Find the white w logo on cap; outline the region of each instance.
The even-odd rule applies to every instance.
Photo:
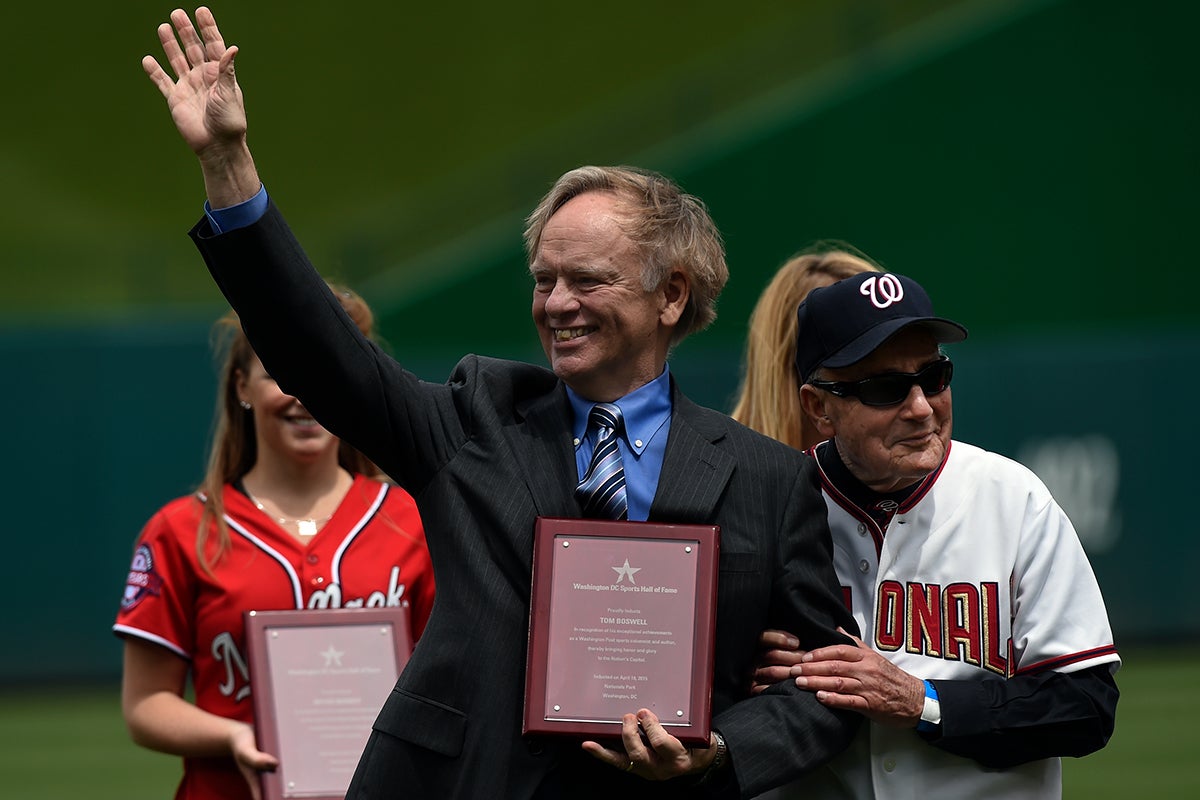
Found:
[[[904,296],[903,286],[897,277],[891,274],[883,274],[878,276],[872,276],[863,282],[859,290],[862,295],[869,297],[873,305],[880,309],[885,309],[892,304],[901,301]]]

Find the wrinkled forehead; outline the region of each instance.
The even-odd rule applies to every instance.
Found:
[[[835,369],[823,368],[822,372],[828,380],[857,380],[877,374],[896,372],[915,372],[940,357],[940,348],[936,337],[930,330],[916,323],[902,329],[883,343],[863,359],[849,366]]]

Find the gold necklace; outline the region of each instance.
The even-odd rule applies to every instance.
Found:
[[[249,499],[262,512],[282,526],[293,524],[297,525],[297,532],[300,536],[307,537],[314,536],[320,527],[332,517],[332,513],[320,518],[304,518],[294,519],[276,516],[268,511],[260,501],[247,489],[243,486]]]

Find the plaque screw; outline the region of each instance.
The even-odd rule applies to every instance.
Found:
[[[278,631],[271,631],[271,634],[272,638],[277,638],[278,636]]]
[[[685,553],[689,553],[689,555],[692,551],[692,547],[690,546],[686,546],[685,549]]]
[[[565,548],[569,547],[570,543],[569,541],[563,541],[561,545]]]
[[[553,706],[554,711],[558,712],[559,711],[561,710],[561,706],[560,706],[556,704],[556,705]]]
[[[676,713],[677,717],[682,717],[685,713],[681,710],[677,710]]]

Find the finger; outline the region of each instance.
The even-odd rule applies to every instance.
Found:
[[[860,637],[849,632],[839,625],[837,631],[841,633],[854,641],[860,649],[865,648],[870,649],[863,641]]]
[[[220,61],[226,50],[226,46],[220,33],[213,14],[209,8],[202,6],[196,9],[196,22],[200,30],[200,35],[203,41],[207,59],[213,61]]]
[[[818,676],[800,675],[795,678],[796,687],[812,692],[826,691],[842,694],[860,695],[863,689],[863,685],[861,681],[849,678],[832,676]]]
[[[633,714],[624,714],[622,722],[622,742],[630,760],[636,763],[650,762],[650,755],[642,738],[642,729],[639,724],[637,716]]]
[[[169,98],[173,88],[174,83],[170,77],[163,69],[156,59],[153,56],[147,55],[141,61],[143,69],[151,80],[163,95],[165,97]]]
[[[651,711],[647,709],[640,709],[637,715],[639,724],[655,754],[661,758],[674,758],[686,752],[686,749],[678,739],[668,732],[666,728],[662,726],[658,717]]]
[[[826,707],[857,711],[864,714],[869,710],[869,704],[866,699],[860,696],[843,694],[829,691],[816,691],[816,700]]]
[[[790,666],[797,663],[801,663],[807,651],[797,650],[785,650],[776,649],[767,651],[762,655],[761,662],[771,666]]]
[[[235,58],[238,52],[237,46],[230,46],[224,53],[220,59],[218,66],[218,79],[224,86],[224,90],[232,92],[236,84],[236,79],[234,65]]]
[[[863,669],[861,663],[836,660],[809,662],[792,666],[789,674],[793,676],[826,677],[846,677],[859,679],[870,671]]]
[[[630,760],[628,756],[623,752],[618,751],[606,748],[594,741],[586,741],[582,743],[583,750],[593,757],[614,768],[627,771]]]
[[[181,78],[187,74],[190,68],[172,27],[169,23],[163,23],[157,27],[157,32],[164,54],[171,69],[177,78]]]
[[[807,652],[800,660],[805,663],[832,661],[856,661],[862,659],[862,652],[857,646],[845,645],[834,645]]]
[[[787,650],[794,650],[799,647],[799,643],[798,638],[785,631],[769,629],[763,631],[760,635],[760,646],[767,648],[771,648]]]
[[[755,685],[760,685],[765,688],[788,678],[792,675],[790,666],[777,665],[779,666],[762,667],[754,671],[753,680]]]
[[[205,62],[205,51],[199,35],[187,14],[182,9],[177,9],[171,13],[171,19],[174,24],[187,61],[190,66],[199,66]]]

